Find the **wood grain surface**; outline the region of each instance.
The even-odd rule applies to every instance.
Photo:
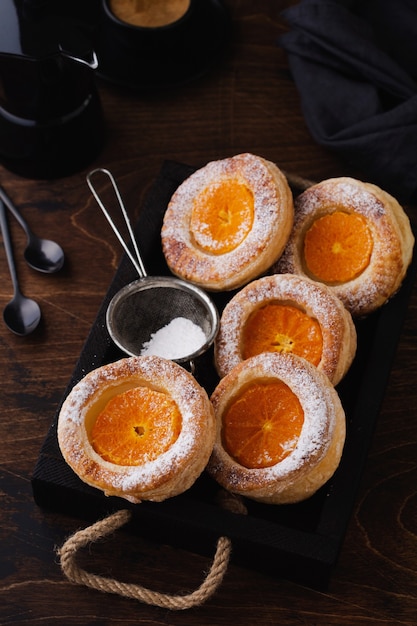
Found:
[[[0,625],[92,625],[238,625],[415,626],[417,619],[417,293],[414,287],[361,485],[341,553],[328,589],[323,593],[231,563],[219,591],[203,606],[176,613],[69,583],[61,572],[56,548],[83,524],[78,518],[39,509],[32,499],[31,476],[42,445],[107,288],[123,253],[91,196],[84,178],[88,170],[54,181],[25,180],[0,167],[0,181],[38,235],[58,240],[66,252],[66,266],[55,276],[41,275],[28,268],[22,259],[25,237],[15,221],[10,220],[21,290],[38,301],[44,316],[39,330],[25,338],[17,337],[0,324],[0,399]],[[146,195],[166,158],[197,166],[248,150],[276,162],[282,169],[315,180],[341,175],[361,176],[318,145],[311,138],[301,114],[299,98],[277,39],[286,27],[280,13],[290,2],[267,0],[257,3],[246,0],[228,0],[233,26],[231,44],[221,63],[201,78],[174,90],[149,94],[133,92],[99,81],[106,126],[105,146],[93,165],[109,168],[115,175],[132,218],[137,217]],[[211,561],[205,557],[141,538],[139,529],[125,529],[81,552],[80,564],[97,573],[171,593],[188,593],[200,584]],[[0,307],[4,307],[13,295],[3,245],[0,249]],[[417,209],[406,207],[414,226],[417,222]]]

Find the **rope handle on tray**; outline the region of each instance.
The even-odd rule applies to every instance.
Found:
[[[69,581],[78,584],[107,593],[113,593],[151,605],[173,610],[182,610],[201,605],[214,594],[221,583],[227,570],[231,552],[231,540],[226,537],[219,537],[213,560],[207,575],[202,584],[194,591],[186,595],[180,595],[157,592],[140,585],[127,583],[92,573],[88,572],[77,565],[76,558],[79,551],[90,543],[94,543],[108,536],[129,522],[132,516],[131,510],[120,510],[84,529],[78,531],[69,537],[58,551],[62,571]],[[230,494],[223,498],[222,505],[235,513],[246,513],[246,509],[241,501]]]

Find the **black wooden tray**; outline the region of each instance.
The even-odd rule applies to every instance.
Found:
[[[58,447],[56,430],[59,407],[40,453],[32,478],[32,485],[35,501],[39,506],[79,517],[90,522],[121,508],[130,508],[134,514],[134,524],[141,536],[206,555],[213,555],[215,542],[219,536],[228,536],[233,542],[232,558],[236,563],[321,589],[326,588],[337,560],[354,503],[402,326],[416,272],[415,259],[402,287],[393,299],[376,313],[357,323],[358,349],[353,365],[338,389],[347,417],[347,439],[340,466],[330,481],[310,499],[298,504],[282,506],[263,505],[246,500],[248,515],[226,512],[217,502],[219,487],[205,472],[188,492],[161,503],[144,502],[138,505],[131,505],[125,500],[113,497],[107,498],[98,490],[85,485],[65,463]],[[192,167],[169,161],[164,165],[143,206],[136,229],[139,244],[149,276],[169,274],[161,249],[160,230],[167,203],[177,186],[194,171]],[[129,260],[125,255],[105,297],[62,400],[66,397],[73,385],[90,370],[124,356],[109,338],[105,322],[105,314],[110,299],[124,285],[137,277]],[[211,350],[196,362],[196,377],[210,394],[217,381],[212,359],[213,355]],[[220,312],[232,294],[213,295]]]

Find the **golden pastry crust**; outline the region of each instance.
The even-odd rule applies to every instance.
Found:
[[[292,354],[263,353],[238,364],[226,377],[221,380],[211,397],[217,420],[217,432],[215,445],[207,468],[210,475],[226,489],[234,493],[259,501],[272,504],[284,504],[298,502],[310,497],[331,478],[338,466],[341,458],[346,434],[345,414],[338,395],[327,376],[305,360]],[[299,399],[304,413],[304,422],[296,446],[288,456],[276,464],[269,467],[258,469],[250,469],[241,465],[228,454],[222,442],[222,423],[224,413],[236,395],[247,386],[257,380],[263,381],[275,379],[283,381]]]
[[[246,153],[225,159],[211,162],[197,171],[182,183],[173,195],[165,214],[161,233],[163,252],[169,268],[175,275],[192,282],[208,290],[217,291],[238,288],[263,273],[275,262],[282,252],[291,231],[294,214],[292,194],[285,177],[276,165],[260,157]],[[253,197],[254,213],[250,229],[234,245],[232,249],[223,253],[217,253],[211,245],[209,251],[203,247],[202,241],[193,234],[191,218],[195,201],[209,190],[218,188],[231,180],[246,188]]]
[[[58,442],[65,460],[84,482],[103,491],[108,495],[121,497],[135,503],[145,500],[161,501],[183,492],[190,487],[205,468],[213,446],[215,434],[215,420],[212,406],[205,391],[186,370],[174,362],[155,356],[142,357],[129,357],[99,368],[87,374],[72,390],[64,402],[59,415],[58,426]],[[154,460],[132,466],[119,465],[104,460],[94,449],[90,441],[92,427],[97,416],[109,399],[125,391],[139,386],[143,386],[168,394],[176,403],[181,414],[181,430],[175,442]]]
[[[317,366],[319,370],[324,372],[335,386],[348,371],[356,352],[357,340],[356,330],[350,314],[331,289],[306,277],[289,274],[277,274],[258,279],[248,284],[233,297],[226,306],[221,317],[219,332],[215,341],[215,363],[219,375],[223,377],[245,358],[242,355],[242,337],[247,320],[251,314],[269,303],[292,305],[319,322],[323,344],[321,358]]]
[[[408,217],[395,198],[376,186],[346,177],[325,180],[309,188],[295,200],[295,218],[293,230],[282,256],[273,267],[273,271],[283,273],[293,273],[301,275],[310,275],[304,259],[304,240],[306,232],[317,218],[338,211],[362,215],[371,233],[373,245],[368,265],[360,274],[351,280],[329,286],[342,301],[354,317],[367,315],[378,308],[390,298],[400,287],[412,258],[414,239]]]

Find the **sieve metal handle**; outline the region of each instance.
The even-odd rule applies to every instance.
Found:
[[[139,251],[133,230],[126,210],[116,183],[114,178],[110,171],[104,168],[96,168],[87,174],[86,179],[89,187],[93,195],[106,218],[118,239],[134,266],[140,277],[141,278],[145,278],[147,273]],[[120,232],[117,228],[110,214],[104,205],[95,188],[92,182],[92,177],[98,173],[105,174],[110,180],[121,209],[133,246],[136,258],[133,255],[127,244],[124,240]]]

